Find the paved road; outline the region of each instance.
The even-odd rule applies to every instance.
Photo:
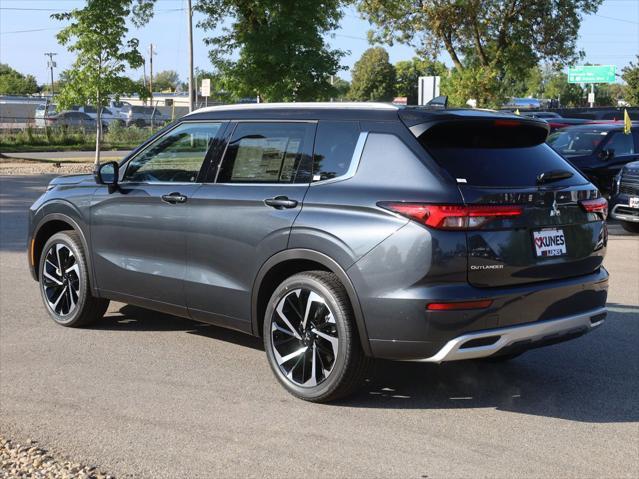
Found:
[[[32,177],[1,178],[0,327],[1,432],[17,439],[33,438],[75,460],[92,463],[121,476],[150,477],[393,477],[412,478],[511,477],[613,478],[639,477],[639,238],[624,234],[613,224],[606,264],[612,273],[609,320],[597,332],[564,345],[534,351],[504,366],[470,362],[442,366],[381,362],[367,387],[358,396],[334,405],[312,405],[292,398],[276,383],[266,363],[260,342],[241,334],[114,303],[102,322],[90,329],[71,330],[56,326],[43,312],[36,284],[28,277],[24,252],[26,207],[43,190],[44,180]]]

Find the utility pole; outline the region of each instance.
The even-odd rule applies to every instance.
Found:
[[[53,60],[53,56],[57,55],[57,53],[51,52],[47,52],[43,54],[49,57],[49,61],[47,63],[48,68],[50,68],[51,82],[51,97],[53,97],[54,93],[54,77],[53,70],[55,66],[56,68],[56,64]]]
[[[152,43],[151,43],[149,47],[149,57],[150,55],[149,63],[149,71],[150,69],[149,78],[149,82],[150,96],[151,104],[153,104],[153,56],[158,53],[154,52],[154,47]]]
[[[188,23],[189,45],[189,112],[193,111],[194,99],[194,85],[193,78],[194,74],[193,57],[193,40],[192,17],[192,4],[191,0],[187,0],[187,17]]]
[[[143,86],[145,90],[147,87],[146,67],[146,61],[143,57]]]

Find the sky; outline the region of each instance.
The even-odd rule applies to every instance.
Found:
[[[73,55],[57,43],[55,36],[64,24],[51,19],[50,15],[58,11],[66,11],[84,4],[84,0],[0,0],[0,63],[6,63],[20,72],[34,75],[39,83],[49,82],[49,72],[44,52],[56,52],[57,72],[69,68],[73,61]],[[578,47],[587,53],[584,62],[595,64],[615,64],[618,72],[636,58],[639,53],[639,0],[605,0],[597,13],[584,18],[579,34]],[[187,23],[184,0],[159,0],[154,18],[141,29],[131,28],[130,35],[138,38],[145,53],[152,42],[157,53],[154,57],[154,72],[165,70],[176,70],[183,81],[187,79],[188,66]],[[350,68],[370,46],[366,38],[371,26],[351,7],[346,10],[340,28],[327,38],[331,47],[349,51],[348,55],[342,60],[342,64]],[[203,39],[211,33],[195,27],[194,34],[194,65],[206,71],[212,68]],[[416,54],[412,48],[404,45],[396,45],[392,47],[385,46],[389,53],[391,62],[413,58]],[[350,81],[350,71],[342,71],[339,76]],[[139,71],[127,73],[134,78],[141,78],[143,73]],[[450,65],[450,59],[445,53],[439,59]],[[194,17],[194,24],[201,17],[197,14]]]

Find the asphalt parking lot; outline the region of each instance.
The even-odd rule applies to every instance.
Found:
[[[66,329],[52,323],[41,304],[37,285],[28,275],[25,251],[27,208],[40,193],[50,177],[16,176],[0,178],[0,433],[19,440],[32,438],[76,461],[96,465],[121,477],[393,477],[412,478],[511,477],[614,478],[639,477],[639,237],[624,233],[618,225],[611,225],[606,265],[611,274],[608,321],[597,331],[575,341],[533,351],[507,364],[468,362],[443,365],[379,362],[364,391],[352,398],[332,405],[313,405],[292,398],[279,386],[268,367],[260,341],[238,333],[113,302],[104,320],[89,329]]]

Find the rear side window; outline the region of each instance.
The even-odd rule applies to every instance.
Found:
[[[632,135],[626,134],[622,132],[613,132],[610,139],[604,146],[604,148],[610,150],[614,150],[615,157],[616,156],[633,155],[635,152],[634,144]]]
[[[320,121],[318,127],[315,142],[313,161],[313,180],[316,181],[338,177],[343,175],[348,171],[359,136],[360,130],[358,122],[350,121]]]
[[[524,130],[520,131],[513,127],[500,128],[496,126],[485,130],[471,130],[466,134],[463,129],[456,129],[455,136],[446,131],[434,138],[422,135],[420,141],[437,163],[445,169],[460,183],[476,186],[499,187],[527,187],[536,185],[537,177],[540,173],[556,170],[566,170],[574,174],[571,178],[553,182],[553,185],[561,185],[565,186],[586,183],[585,178],[549,146],[539,141],[538,132],[531,132],[530,137]]]
[[[298,170],[309,170],[299,166],[309,162],[309,156],[315,125],[308,123],[247,122],[238,124],[229,142],[225,155],[223,159],[217,181],[219,183],[285,183],[308,182],[308,174],[298,175]]]

